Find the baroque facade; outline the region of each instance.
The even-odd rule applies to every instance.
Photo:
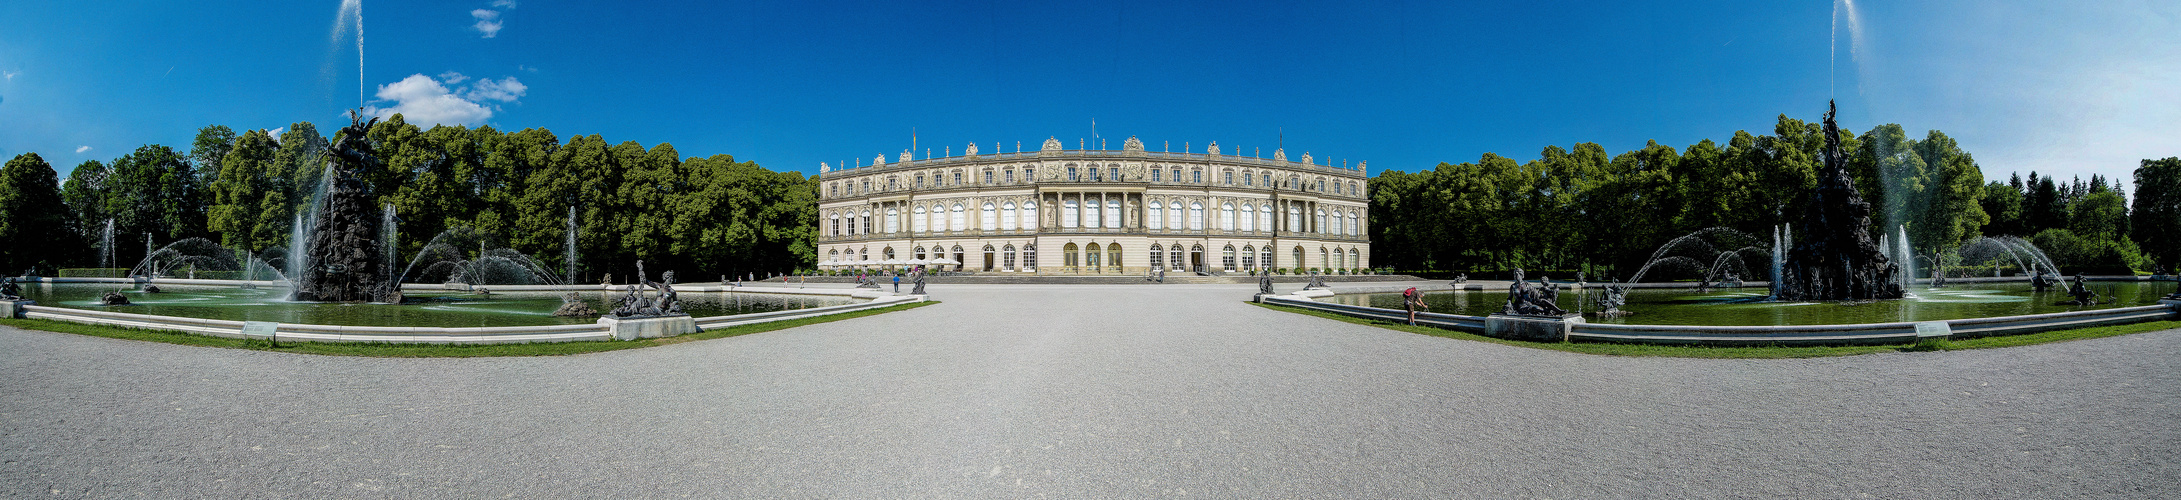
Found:
[[[1260,269],[1347,270],[1368,267],[1368,203],[1364,168],[1315,164],[1307,152],[1296,162],[1277,150],[1270,159],[1223,154],[1214,142],[1201,153],[1148,152],[1133,136],[1118,150],[1065,149],[1059,140],[1050,138],[1035,152],[979,154],[974,143],[957,156],[916,160],[907,150],[892,164],[882,155],[867,165],[838,169],[821,164],[818,218],[820,267],[831,269],[900,268],[912,261],[952,260],[934,269],[1046,275],[1142,275],[1154,270],[1232,272]]]

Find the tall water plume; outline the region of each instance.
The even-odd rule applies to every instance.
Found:
[[[1833,89],[1837,71],[1838,38],[1841,22],[1845,20],[1850,33],[1850,46],[1851,62],[1857,65],[1857,88],[1859,94],[1862,87],[1863,76],[1862,65],[1863,54],[1862,50],[1865,43],[1864,34],[1860,17],[1853,0],[1835,0],[1833,4],[1830,50],[1828,90],[1830,94],[1837,94]]]
[[[575,283],[576,257],[576,235],[577,231],[576,218],[576,208],[570,205],[566,225],[566,241],[564,261],[566,269],[564,283]]]
[[[364,67],[364,54],[363,50],[364,38],[361,0],[343,0],[340,5],[331,39],[332,43],[339,44],[344,37],[351,22],[354,24],[358,74],[359,103],[368,102],[368,89],[363,71]]]

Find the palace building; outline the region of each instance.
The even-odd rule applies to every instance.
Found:
[[[918,263],[939,262],[932,269],[1046,275],[1141,275],[1153,270],[1231,272],[1261,269],[1346,270],[1367,267],[1369,218],[1364,163],[1352,167],[1315,164],[1308,152],[1293,162],[1279,149],[1268,159],[1222,153],[1215,141],[1201,153],[1150,152],[1133,136],[1118,150],[1064,149],[1060,140],[1049,138],[1036,152],[980,153],[973,143],[962,154],[918,160],[907,150],[892,164],[882,154],[868,165],[837,169],[821,163],[818,215],[820,268],[832,269],[895,269]]]

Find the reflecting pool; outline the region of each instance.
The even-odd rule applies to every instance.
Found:
[[[598,317],[563,318],[550,315],[562,305],[562,292],[497,292],[487,295],[452,292],[410,292],[404,304],[349,304],[289,302],[287,288],[244,288],[215,286],[158,285],[162,293],[148,293],[128,284],[23,284],[24,296],[40,305],[144,314],[240,321],[265,321],[295,324],[450,327],[527,326],[594,323]],[[697,318],[850,304],[855,301],[846,297],[707,292],[679,292],[684,311]],[[595,310],[606,311],[621,292],[593,291],[575,292]],[[132,304],[107,307],[98,301],[104,293],[119,290]]]
[[[2036,293],[2027,283],[1962,283],[1938,289],[1917,288],[1910,291],[1908,298],[1859,303],[1801,302],[1766,302],[1767,289],[1759,288],[1728,289],[1699,293],[1691,289],[1633,289],[1623,310],[1634,314],[1615,318],[1586,314],[1586,322],[1676,325],[1805,325],[1878,323],[2008,316],[2155,305],[2160,297],[2175,290],[2174,282],[2092,282],[2086,286],[2103,297],[2097,306],[2076,306],[2062,289]],[[1434,313],[1483,316],[1500,311],[1506,300],[1505,291],[1428,292],[1424,299]],[[1400,310],[1403,304],[1399,293],[1349,294],[1317,299],[1329,302]],[[1585,290],[1561,290],[1559,304],[1570,311],[1597,311],[1595,304],[1578,308]],[[1594,287],[1587,291],[1593,299],[1600,291]]]

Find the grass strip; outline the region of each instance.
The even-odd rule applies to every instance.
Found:
[[[649,347],[737,336],[875,315],[933,305],[937,301],[924,301],[874,309],[706,330],[682,336],[621,341],[586,341],[512,344],[434,344],[281,342],[276,346],[263,340],[231,339],[164,330],[140,329],[36,319],[0,319],[0,325],[19,328],[111,338],[197,346],[322,355],[376,357],[465,357],[558,356]]]
[[[1913,352],[1997,348],[2106,337],[2181,328],[2181,321],[2161,321],[2049,331],[2029,334],[1894,345],[1786,346],[1706,346],[1573,342],[1548,343],[1499,339],[1460,331],[1427,326],[1411,326],[1401,322],[1364,318],[1298,307],[1251,302],[1264,308],[1425,335],[1522,347],[1587,354],[1614,356],[1741,359],[1773,359],[1845,356],[1884,352]]]

